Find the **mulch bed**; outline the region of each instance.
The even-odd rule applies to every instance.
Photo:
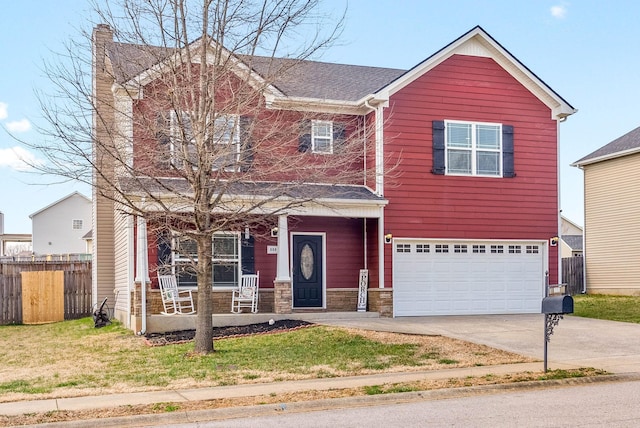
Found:
[[[313,325],[313,323],[299,320],[279,320],[271,324],[267,322],[261,323],[237,326],[213,327],[213,338],[215,339],[246,336],[260,334],[274,333],[288,331],[306,327]],[[150,346],[159,346],[189,342],[193,340],[195,336],[195,330],[183,330],[164,333],[153,333],[145,335],[145,342]]]

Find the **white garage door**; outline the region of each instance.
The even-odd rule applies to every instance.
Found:
[[[393,240],[393,280],[394,316],[498,314],[539,313],[544,289],[544,247],[541,243],[523,242],[458,242],[415,240]]]

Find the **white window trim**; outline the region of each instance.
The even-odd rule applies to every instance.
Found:
[[[241,280],[242,270],[242,256],[241,252],[242,248],[241,241],[242,243],[240,232],[224,231],[214,232],[214,236],[229,235],[233,235],[237,237],[236,242],[237,259],[229,259],[222,258],[218,259],[213,256],[213,238],[211,243],[212,247],[212,269],[213,267],[213,263],[221,261],[228,261],[237,262],[237,277],[239,282]],[[171,252],[172,262],[172,273],[177,275],[176,268],[180,262],[184,263],[197,262],[198,259],[197,254],[187,255],[181,255],[175,251],[177,239],[175,235],[172,240]],[[219,290],[229,290],[236,289],[237,285],[235,286],[217,286],[212,289]],[[178,283],[180,289],[196,289],[198,286],[181,286]],[[211,285],[213,288],[213,283]]]
[[[492,178],[502,178],[503,174],[503,152],[502,129],[502,123],[463,121],[451,120],[445,120],[445,171],[446,175],[459,176],[468,176]],[[455,147],[451,147],[452,150],[466,150],[471,152],[471,173],[467,174],[458,172],[451,173],[449,167],[449,153],[448,128],[449,124],[463,124],[472,126],[471,136],[472,140],[470,149]],[[499,149],[482,149],[478,150],[475,130],[478,125],[494,126],[498,126],[498,131]],[[498,153],[498,173],[494,175],[482,174],[477,173],[477,151]]]
[[[241,281],[242,271],[242,257],[241,250],[242,246],[241,243],[242,241],[240,232],[215,232],[214,236],[236,236],[236,252],[237,256],[235,259],[227,258],[216,258],[213,254],[213,246],[212,249],[212,267],[214,262],[225,262],[223,261],[233,262],[237,263],[237,269],[236,276],[239,282]],[[217,286],[213,289],[219,290],[230,289],[236,289],[239,285],[239,284],[232,286]],[[212,247],[213,245],[213,238],[212,240]]]
[[[221,115],[215,118],[216,121],[225,118],[233,118],[234,122],[232,136],[230,140],[213,141],[213,144],[228,145],[233,144],[235,147],[234,155],[236,164],[238,164],[240,157],[240,116],[235,114],[228,114],[224,115]],[[178,137],[179,127],[176,126],[177,122],[177,112],[171,109],[170,114],[170,128],[169,132],[170,138],[170,155],[172,163],[177,166],[178,159],[176,154],[177,146],[174,139]],[[185,115],[189,116],[189,111],[180,111],[179,113],[184,117]],[[236,168],[225,168],[225,171],[230,172],[235,172]],[[195,143],[195,141],[192,137],[191,143]],[[218,170],[214,166],[213,170]]]
[[[312,120],[311,129],[311,143],[312,153],[321,154],[333,154],[333,150],[334,142],[333,134],[334,130],[332,121]],[[329,125],[329,136],[316,136],[316,127],[322,125]],[[322,140],[324,141],[329,140],[329,150],[317,150],[316,145],[316,140]]]

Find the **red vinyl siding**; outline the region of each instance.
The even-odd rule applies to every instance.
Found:
[[[454,55],[392,96],[385,116],[385,153],[393,159],[399,159],[398,178],[385,187],[385,196],[390,202],[385,211],[385,227],[395,238],[410,237],[458,239],[499,239],[546,240],[557,234],[557,124],[551,117],[551,110],[490,58]],[[508,124],[514,126],[515,178],[462,177],[432,174],[432,120],[454,120]],[[557,282],[557,249],[551,248],[549,267],[552,281]],[[390,248],[386,248],[386,283],[391,284],[391,259]]]
[[[296,233],[318,233],[322,232],[326,233],[326,280],[327,288],[358,288],[359,270],[364,267],[364,250],[363,219],[308,217],[302,217],[292,221],[289,232]]]

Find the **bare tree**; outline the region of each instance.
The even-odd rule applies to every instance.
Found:
[[[249,225],[254,230],[268,231],[275,215],[319,199],[344,184],[372,184],[372,167],[366,141],[373,128],[364,115],[338,114],[293,101],[288,105],[271,105],[281,95],[280,84],[294,81],[305,71],[304,64],[334,43],[342,25],[342,17],[323,15],[316,0],[121,0],[95,8],[101,25],[85,38],[92,42],[92,61],[85,54],[87,45],[73,43],[59,62],[46,65],[46,71],[59,90],[57,94],[41,96],[43,110],[50,126],[45,129],[51,139],[35,145],[48,159],[46,166],[38,166],[46,172],[93,185],[95,199],[106,209],[144,217],[151,227],[165,230],[179,241],[195,242],[198,254],[191,258],[190,270],[197,276],[198,292],[195,352],[212,352],[212,241],[215,231],[241,230]],[[311,154],[307,132],[312,120],[334,124],[318,132],[334,133],[332,156]]]

